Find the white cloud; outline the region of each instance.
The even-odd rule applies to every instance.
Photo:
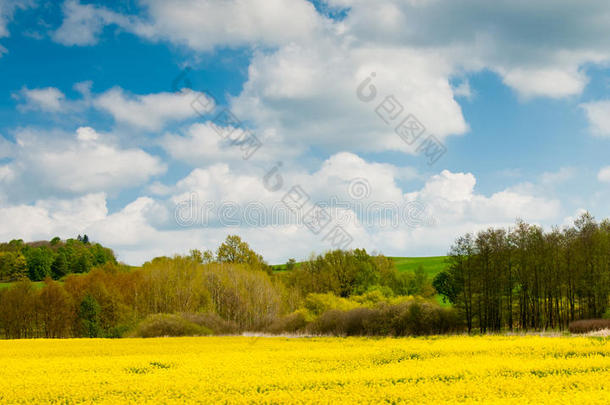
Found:
[[[462,97],[468,100],[472,100],[475,94],[474,90],[472,89],[468,80],[462,80],[458,85],[453,88],[454,95],[457,97]]]
[[[160,142],[163,148],[175,159],[187,162],[195,166],[203,166],[214,162],[236,160],[241,158],[240,148],[230,144],[231,140],[224,140],[214,128],[211,123],[207,122],[205,124],[197,123],[190,126],[184,135],[172,134],[168,133],[162,138]],[[238,139],[246,134],[242,129],[232,128],[228,131],[233,131],[230,136],[231,139]]]
[[[166,133],[158,142],[168,154],[174,159],[185,162],[195,167],[200,167],[220,162],[229,163],[236,166],[248,166],[266,164],[273,161],[290,159],[302,152],[291,145],[283,143],[281,139],[258,132],[254,133],[241,127],[219,127],[211,122],[196,123],[174,133]]]
[[[13,94],[13,98],[21,102],[17,107],[21,112],[32,111],[65,114],[84,111],[91,107],[109,113],[117,123],[128,125],[133,128],[149,130],[160,130],[169,122],[177,122],[212,112],[215,107],[214,100],[203,93],[193,91],[189,89],[182,89],[178,92],[165,92],[140,95],[132,95],[127,93],[119,87],[112,88],[100,94],[92,95],[91,91],[92,81],[78,82],[73,87],[82,97],[68,100],[62,91],[54,87],[37,88],[31,89],[26,87]]]
[[[486,0],[445,0],[423,1],[379,0],[374,5],[364,0],[328,0],[330,7],[348,7],[345,19],[339,22],[329,20],[318,13],[310,2],[303,0],[181,0],[177,2],[158,0],[145,0],[143,16],[125,16],[101,7],[82,5],[75,0],[68,0],[64,5],[64,22],[55,35],[56,40],[66,44],[91,44],[96,42],[104,26],[115,25],[148,39],[168,41],[198,51],[210,51],[218,47],[261,46],[282,47],[292,44],[307,45],[315,49],[323,38],[340,38],[353,48],[397,48],[423,51],[434,61],[438,56],[451,63],[452,73],[489,69],[497,73],[524,98],[543,96],[557,98],[580,94],[589,80],[582,70],[587,63],[602,63],[610,60],[610,42],[609,37],[610,7],[605,0],[591,0],[585,5],[568,0],[541,0],[534,2],[518,2],[503,0],[490,3]]]
[[[606,137],[610,137],[610,100],[605,100],[601,101],[598,101],[581,104],[581,107],[584,109],[590,125],[590,129],[593,134],[599,136]]]
[[[588,79],[582,71],[573,71],[550,68],[538,69],[529,69],[517,68],[508,71],[502,74],[504,83],[513,88],[517,89],[522,97],[527,98],[542,96],[553,98],[561,98],[573,95],[580,94],[588,82]]]
[[[14,145],[5,138],[0,135],[0,159],[11,157],[14,153]]]
[[[145,0],[141,16],[122,16],[105,8],[81,4],[70,0],[65,5],[65,21],[56,35],[81,38],[83,43],[94,43],[105,25],[116,25],[141,37],[183,45],[197,52],[226,47],[249,47],[255,50],[242,93],[230,101],[238,118],[252,123],[257,135],[300,152],[311,146],[332,153],[343,150],[358,151],[396,150],[411,153],[417,145],[408,146],[373,111],[385,96],[393,95],[408,113],[414,114],[430,133],[440,138],[467,133],[468,127],[455,97],[471,97],[473,92],[467,81],[452,89],[451,79],[487,69],[495,72],[524,99],[535,97],[561,98],[580,94],[588,82],[585,66],[610,61],[610,7],[605,0],[593,0],[585,6],[566,0],[543,0],[532,2],[497,1],[492,4],[485,0],[444,0],[422,1],[380,0],[373,5],[365,0],[335,0],[326,2],[332,7],[347,7],[346,17],[340,21],[333,21],[316,12],[312,4],[304,0],[181,0],[177,2]],[[166,94],[128,97],[118,88],[98,97],[97,106],[111,113],[117,121],[148,130],[159,130],[165,121],[186,119],[193,116],[188,106],[175,95],[163,110],[155,107],[170,96]],[[356,88],[372,71],[377,74],[374,83],[379,93],[375,102],[363,103],[355,96]]]
[[[165,196],[156,198],[141,196],[114,213],[108,213],[104,194],[89,194],[73,200],[42,199],[31,205],[0,205],[0,219],[3,223],[0,238],[48,239],[56,235],[65,237],[83,233],[115,249],[120,259],[132,264],[139,264],[155,256],[186,253],[192,248],[215,248],[229,233],[240,234],[271,263],[280,263],[291,257],[304,259],[313,251],[321,252],[332,248],[322,234],[316,235],[290,218],[281,221],[256,224],[255,218],[246,217],[244,210],[239,215],[227,214],[233,219],[230,226],[217,215],[222,202],[231,202],[244,209],[248,203],[258,202],[263,208],[282,207],[281,199],[292,186],[299,185],[310,195],[311,202],[325,202],[339,205],[329,209],[333,217],[333,224],[340,224],[355,238],[351,246],[380,251],[390,255],[427,255],[444,254],[456,236],[491,226],[510,226],[517,217],[536,222],[558,221],[559,203],[523,191],[505,190],[486,196],[475,191],[476,180],[473,174],[444,171],[430,178],[421,188],[409,191],[399,185],[401,179],[414,179],[418,176],[412,169],[367,161],[352,153],[338,153],[321,164],[319,169],[307,175],[282,169],[283,183],[278,191],[266,190],[263,178],[258,174],[234,172],[225,163],[197,169],[173,186],[163,186]],[[398,224],[371,227],[355,208],[360,204],[391,202],[399,205],[418,199],[426,208],[425,215],[433,216],[434,221],[424,222],[417,226],[402,219]],[[177,205],[190,199],[194,194],[200,203],[207,201],[215,203],[208,222],[177,223],[175,211]],[[370,186],[370,196],[357,201],[347,192],[352,178],[365,178]],[[90,129],[80,131],[81,142],[101,142]]]
[[[105,26],[116,26],[123,30],[131,32],[153,41],[166,41],[179,45],[184,45],[199,51],[209,51],[222,46],[234,47],[256,45],[280,45],[310,37],[328,23],[315,11],[314,5],[305,0],[228,0],[224,1],[210,0],[182,0],[171,2],[160,0],[145,0],[141,2],[146,12],[145,16],[125,16],[104,7],[80,4],[79,0],[67,0],[63,7],[64,18],[61,26],[53,35],[54,40],[65,45],[92,45],[97,43]]]
[[[30,241],[43,239],[47,240],[58,235],[63,238],[72,237],[84,231],[90,225],[104,218],[107,213],[105,195],[100,193],[86,195],[72,200],[60,200],[56,199],[40,200],[32,205],[0,206],[0,221],[3,225],[0,229],[0,240],[8,240],[18,238]]]
[[[263,132],[280,135],[286,144],[302,149],[311,146],[322,147],[331,152],[343,150],[364,151],[398,150],[412,153],[420,141],[432,133],[441,139],[452,134],[462,134],[468,130],[459,105],[454,99],[448,78],[450,68],[439,55],[431,55],[403,48],[353,48],[334,41],[323,41],[310,46],[292,45],[284,47],[272,54],[257,53],[249,69],[249,78],[242,93],[231,101],[235,114],[252,123]],[[418,142],[407,145],[393,130],[410,114],[414,115],[428,131]],[[393,96],[403,112],[387,123],[377,115],[376,109],[388,96]],[[373,101],[363,102],[357,96],[358,87],[374,72],[375,76],[371,83],[378,91]],[[363,93],[368,94],[369,90],[366,85]]]
[[[65,96],[59,89],[52,87],[33,89],[23,88],[19,93],[15,94],[15,98],[22,99],[24,100],[24,104],[20,104],[18,107],[21,111],[36,110],[55,113],[64,110]]]
[[[488,197],[474,192],[476,181],[475,177],[470,173],[453,173],[445,169],[439,174],[432,177],[428,180],[422,190],[408,194],[410,199],[418,199],[430,205],[431,214],[436,217],[439,223],[444,225],[472,222],[481,224],[502,222],[509,223],[518,218],[522,218],[529,221],[543,221],[555,219],[560,212],[560,205],[559,201],[507,189],[493,194]]]
[[[384,46],[395,44],[422,49],[435,49],[451,60],[454,67],[474,71],[489,69],[499,74],[505,83],[513,88],[524,98],[541,96],[557,98],[580,94],[587,82],[587,77],[581,70],[587,63],[602,63],[610,60],[610,4],[604,0],[591,0],[585,4],[568,0],[542,0],[531,2],[472,0],[440,0],[422,1],[378,0],[372,8],[370,2],[365,0],[329,0],[330,5],[349,8],[346,19],[341,22],[342,32],[357,41]]]
[[[144,0],[150,22],[142,24],[137,30],[141,35],[154,40],[165,40],[200,51],[210,51],[219,46],[239,47],[255,44],[272,45],[279,45],[306,40],[315,32],[320,29],[324,22],[311,3],[304,0],[228,0],[224,1],[206,0],[181,0],[177,2],[169,2],[162,0]]]
[[[13,98],[21,103],[17,107],[20,112],[34,111],[55,114],[67,114],[71,113],[82,112],[91,105],[91,90],[92,82],[88,81],[80,82],[74,84],[73,89],[82,96],[78,99],[68,99],[62,91],[54,87],[37,88],[31,89],[24,87],[19,91],[12,94]]]
[[[473,174],[444,171],[432,177],[419,189],[409,192],[399,185],[399,179],[418,179],[418,174],[409,168],[380,163],[369,162],[352,153],[338,153],[322,163],[318,170],[308,174],[299,173],[282,168],[280,172],[284,180],[280,189],[274,192],[265,188],[264,178],[257,174],[233,172],[227,164],[216,164],[207,168],[196,169],[174,186],[156,185],[163,189],[164,199],[141,198],[121,211],[96,225],[94,234],[103,235],[112,242],[112,235],[121,235],[119,252],[125,252],[134,264],[149,259],[154,255],[186,252],[193,247],[213,248],[229,233],[241,234],[272,263],[280,263],[289,257],[306,258],[311,251],[323,251],[333,247],[322,240],[324,235],[314,235],[293,217],[275,216],[266,217],[267,223],[259,222],[247,215],[247,204],[255,202],[266,211],[263,215],[274,215],[273,207],[282,208],[281,199],[292,186],[299,185],[309,196],[311,204],[318,202],[331,205],[329,209],[335,223],[340,223],[355,238],[352,246],[381,251],[390,255],[407,255],[444,254],[456,236],[494,226],[511,226],[518,217],[541,224],[556,221],[560,213],[559,201],[540,197],[526,191],[501,190],[488,196],[475,192],[476,179]],[[419,201],[426,209],[419,227],[403,220],[396,225],[370,226],[370,218],[361,216],[362,211],[379,203],[390,203],[401,210],[408,201]],[[192,222],[176,224],[175,208],[192,199],[196,210]],[[370,188],[367,196],[357,201],[349,192],[350,183],[354,178],[365,179]],[[205,222],[197,213],[206,208]],[[229,209],[230,213],[220,213],[223,203]]]
[[[609,166],[602,168],[598,173],[597,177],[600,182],[603,182],[610,183],[610,166]]]
[[[14,148],[13,161],[6,166],[12,175],[0,183],[0,188],[12,198],[42,198],[45,194],[68,193],[75,194],[106,191],[115,191],[147,182],[151,177],[164,173],[167,167],[157,158],[139,149],[123,149],[111,142],[103,135],[88,127],[80,127],[75,135],[71,138],[60,132],[47,133],[29,129],[22,130],[17,134]]]
[[[148,130],[161,130],[165,124],[172,121],[180,121],[195,117],[200,113],[211,112],[214,108],[214,102],[203,94],[185,89],[178,93],[165,92],[145,95],[129,95],[119,88],[113,88],[96,97],[94,101],[94,106],[111,114],[117,122],[129,125],[138,128]],[[193,103],[198,103],[194,107]]]
[[[80,4],[79,0],[66,0],[62,7],[64,18],[62,24],[52,35],[53,40],[67,46],[77,45],[81,46],[88,45],[94,45],[98,42],[98,38],[106,25],[116,25],[126,28],[130,26],[130,20],[126,17],[102,7],[98,7],[91,4],[86,5]]]

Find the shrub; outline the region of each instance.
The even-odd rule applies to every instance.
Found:
[[[214,313],[185,313],[181,314],[182,318],[199,326],[209,329],[215,334],[224,335],[237,333],[239,331],[239,327],[233,322],[222,319],[220,316]]]
[[[332,309],[325,312],[312,323],[309,326],[309,331],[315,334],[341,336],[345,334],[344,316],[345,312],[336,309]]]
[[[307,323],[305,316],[302,312],[296,312],[280,318],[274,321],[267,329],[268,332],[273,334],[290,333],[297,333],[305,330]]]
[[[169,336],[192,336],[211,335],[212,331],[209,329],[191,322],[176,314],[156,314],[149,316],[138,325],[132,335],[134,337],[141,337],[145,338]]]
[[[306,297],[304,305],[307,310],[314,316],[320,315],[330,310],[336,309],[337,310],[350,310],[361,305],[357,302],[341,297],[339,297],[332,293],[311,293]]]
[[[591,319],[587,320],[583,320],[575,321],[570,323],[568,328],[571,333],[584,333],[606,329],[610,329],[610,319]]]
[[[429,301],[412,299],[408,301],[394,304],[381,303],[374,308],[362,307],[344,311],[334,309],[326,311],[317,319],[308,326],[311,333],[324,335],[353,336],[413,336],[448,333],[460,330],[462,326],[457,315],[454,310],[442,308],[437,304]]]

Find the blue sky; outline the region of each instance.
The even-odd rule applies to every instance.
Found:
[[[427,0],[421,2],[344,0],[315,1],[297,0],[205,0],[106,2],[0,0],[0,200],[1,238],[47,239],[84,233],[116,249],[120,259],[135,265],[160,254],[184,253],[193,248],[213,248],[229,233],[239,233],[273,264],[335,247],[325,235],[337,225],[347,235],[350,247],[363,247],[390,255],[443,255],[457,235],[493,226],[510,226],[518,217],[543,226],[568,226],[578,213],[588,209],[599,219],[610,216],[610,163],[608,157],[610,141],[610,6],[604,1],[588,1],[576,8],[570,1],[506,2]],[[331,223],[317,234],[297,218],[274,217],[292,187],[298,185],[316,202],[325,202]],[[263,146],[246,160],[240,147],[218,136],[212,124],[220,111],[230,111],[242,124],[232,134],[254,134]],[[427,130],[414,145],[407,145],[394,131],[397,122],[412,113]],[[421,206],[415,219],[402,218],[393,226],[379,224],[379,203],[398,208]],[[403,106],[403,113],[388,126],[376,113],[376,108],[390,95]],[[416,146],[432,133],[447,151],[432,165]],[[377,97],[369,103],[357,99],[357,87],[373,72]],[[280,161],[282,184],[276,191],[265,182],[265,174]],[[196,100],[212,100],[217,102],[199,115],[192,106]],[[188,224],[176,219],[186,202],[190,203]],[[252,205],[264,211],[265,221],[256,216]],[[208,219],[200,218],[202,207],[210,207]]]

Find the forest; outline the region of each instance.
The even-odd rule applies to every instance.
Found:
[[[79,236],[75,239],[69,239],[63,242],[58,236],[51,240],[27,243],[20,239],[0,244],[0,281],[13,281],[27,278],[32,281],[41,281],[48,277],[57,280],[71,273],[86,273],[96,266],[102,265],[108,262],[116,263],[116,259],[112,250],[104,247],[97,243],[91,244],[87,235]]]
[[[215,251],[192,249],[188,255],[156,258],[139,267],[131,267],[117,262],[111,250],[82,238],[60,241],[26,243],[15,241],[1,245],[2,265],[3,272],[18,280],[0,291],[0,335],[5,338],[120,337],[141,336],[223,335],[250,332],[283,334],[399,336],[436,334],[566,329],[574,321],[608,317],[608,301],[610,293],[610,221],[597,222],[588,214],[582,214],[571,227],[545,232],[542,228],[519,221],[511,229],[491,229],[458,237],[450,249],[445,268],[432,281],[421,268],[413,272],[399,272],[391,259],[379,254],[370,254],[363,249],[329,251],[299,263],[292,259],[279,269],[269,265],[238,236],[230,235]],[[441,306],[434,297],[440,293],[447,304]],[[43,278],[42,286],[31,281]]]
[[[520,329],[526,330],[565,329],[575,320],[609,317],[610,271],[610,220],[605,220],[598,224],[590,214],[585,213],[575,220],[573,226],[562,229],[556,228],[547,233],[540,227],[519,221],[513,229],[489,229],[475,235],[467,234],[458,238],[450,250],[447,269],[436,276],[433,283],[436,290],[447,298],[460,313],[469,332],[476,328],[481,332]]]

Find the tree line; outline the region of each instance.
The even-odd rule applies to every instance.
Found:
[[[138,268],[133,268],[110,261],[95,267],[88,273],[66,275],[60,282],[47,277],[41,288],[26,278],[0,291],[0,332],[5,338],[60,337],[102,337],[147,336],[186,333],[234,333],[244,331],[294,332],[337,333],[381,333],[385,330],[404,331],[425,330],[419,327],[400,327],[418,317],[437,320],[453,319],[435,303],[419,297],[416,304],[414,295],[430,297],[434,290],[422,271],[418,275],[398,273],[391,260],[381,255],[371,255],[363,250],[329,252],[312,258],[290,271],[276,272],[238,236],[229,236],[215,252],[194,250],[187,256],[158,257]]]
[[[87,235],[79,236],[75,239],[69,239],[63,242],[58,236],[49,241],[42,241],[26,243],[20,239],[11,241],[7,243],[0,243],[0,281],[16,281],[26,278],[32,281],[41,281],[48,277],[57,280],[71,273],[86,273],[96,266],[102,265],[109,262],[116,263],[116,259],[112,250],[97,243],[91,243]]]
[[[609,317],[610,273],[610,220],[605,220],[599,223],[587,212],[574,221],[574,225],[563,229],[555,228],[546,233],[541,227],[518,221],[515,227],[508,229],[491,228],[476,234],[467,234],[459,237],[450,249],[447,269],[436,276],[433,286],[459,310],[469,332],[477,329],[482,332],[519,329],[524,330],[566,329],[573,320]]]
[[[597,222],[590,214],[583,214],[569,227],[545,232],[541,227],[520,221],[510,229],[492,229],[458,237],[449,252],[446,269],[430,281],[422,269],[412,272],[399,272],[390,258],[361,249],[346,251],[336,250],[313,256],[301,263],[291,260],[281,270],[271,267],[238,236],[231,235],[215,250],[191,250],[188,255],[156,258],[138,268],[119,264],[110,250],[81,238],[72,240],[29,243],[14,241],[0,245],[2,261],[10,254],[24,259],[20,281],[0,290],[0,335],[10,338],[53,337],[108,337],[201,334],[223,334],[252,331],[349,335],[406,335],[463,331],[484,333],[511,330],[566,329],[572,321],[610,316],[610,221]],[[452,305],[448,308],[440,307],[433,297],[439,292]],[[63,271],[54,270],[62,259],[66,264]],[[45,276],[43,286],[31,282]],[[84,255],[88,266],[78,267]]]

